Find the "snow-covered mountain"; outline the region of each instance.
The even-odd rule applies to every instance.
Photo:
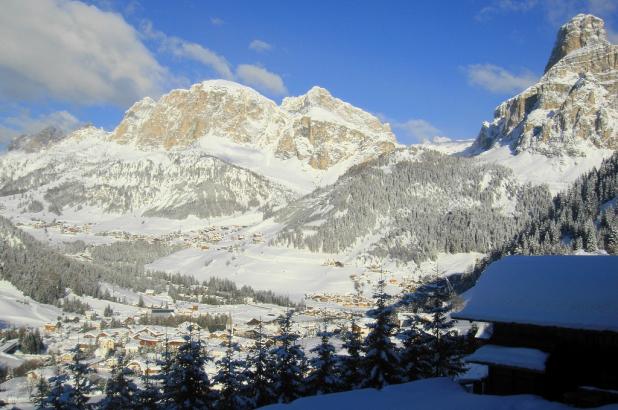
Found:
[[[198,146],[205,152],[289,184],[306,193],[319,185],[332,182],[350,166],[393,150],[397,144],[388,124],[383,124],[374,116],[336,98],[323,88],[314,87],[304,96],[286,98],[280,106],[249,87],[223,80],[213,80],[196,84],[187,90],[175,90],[155,101],[147,97],[133,105],[109,138],[121,144],[130,144],[145,150],[157,149],[178,150]]]
[[[441,253],[487,252],[497,245],[507,240],[549,203],[550,195],[545,189],[519,185],[510,169],[497,165],[480,163],[476,160],[442,154],[429,147],[420,146],[400,149],[371,161],[353,167],[334,184],[317,190],[275,213],[273,218],[285,226],[274,240],[276,244],[310,249],[315,252],[344,253],[357,254],[369,264],[389,259],[401,262],[420,262]]]
[[[549,182],[554,191],[565,188],[568,183],[585,171],[600,164],[601,160],[618,147],[618,45],[611,44],[608,40],[603,20],[591,15],[579,14],[562,26],[543,75],[538,82],[514,97],[502,103],[496,108],[493,121],[484,123],[474,144],[468,152],[479,154],[481,158],[511,166],[523,181]]]
[[[14,207],[18,210],[46,209],[59,215],[65,207],[77,210],[86,207],[109,213],[135,213],[139,215],[184,218],[191,214],[201,217],[215,217],[281,206],[298,194],[249,170],[236,166],[197,150],[148,152],[106,141],[107,133],[94,128],[86,128],[75,132],[59,143],[37,153],[27,153],[19,150],[7,153],[0,161],[0,190],[5,206]]]
[[[324,89],[315,86],[305,96],[286,98],[280,106],[250,88],[228,81],[215,80],[196,84],[188,90],[174,90],[156,102],[148,97],[133,105],[115,130],[110,133],[88,126],[65,136],[51,129],[35,135],[19,138],[8,153],[0,157],[0,192],[6,204],[18,210],[47,209],[58,214],[66,207],[77,210],[87,206],[105,212],[184,218],[190,214],[200,217],[216,217],[278,208],[318,186],[332,182],[351,166],[393,150],[397,144],[388,124],[382,124],[376,117],[333,97]]]

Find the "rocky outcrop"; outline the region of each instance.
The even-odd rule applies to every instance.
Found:
[[[546,72],[565,56],[574,51],[586,47],[596,45],[607,45],[608,42],[603,20],[592,15],[579,14],[560,28],[557,39],[549,60],[544,71]]]
[[[147,98],[133,105],[127,112],[123,120],[110,136],[111,140],[124,144],[134,144],[141,148],[183,149],[203,138],[220,137],[241,145],[271,152],[281,159],[296,158],[316,169],[327,169],[341,162],[352,158],[354,163],[366,160],[395,149],[396,140],[388,125],[380,122],[376,117],[333,97],[324,89],[315,87],[303,96],[285,99],[280,106],[250,88],[229,81],[215,80],[197,84],[186,90],[174,90],[157,101]]]
[[[493,121],[484,123],[475,143],[475,149],[486,150],[497,144],[509,144],[515,153],[528,150],[548,155],[585,155],[585,147],[617,149],[618,145],[618,46],[609,44],[602,19],[589,15],[578,15],[561,27],[545,73],[538,83],[498,106],[495,112]]]
[[[35,152],[45,148],[50,145],[63,139],[66,135],[63,131],[56,127],[52,126],[49,126],[36,133],[32,134],[24,134],[13,139],[8,146],[8,151],[17,150],[23,150],[27,152]]]

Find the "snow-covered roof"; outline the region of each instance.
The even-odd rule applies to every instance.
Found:
[[[510,347],[491,345],[485,345],[476,350],[474,353],[465,358],[466,362],[492,365],[496,365],[515,368],[526,369],[541,372],[545,372],[545,364],[548,357],[548,353],[535,349]]]
[[[462,311],[453,314],[453,318],[490,322],[511,323],[593,330],[618,332],[618,256],[509,256],[491,264],[471,291],[470,299]]]

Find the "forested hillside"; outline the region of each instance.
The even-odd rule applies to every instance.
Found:
[[[179,295],[194,295],[196,300],[208,299],[208,303],[240,303],[248,297],[260,302],[291,306],[295,305],[289,298],[263,290],[257,291],[247,286],[239,287],[231,280],[214,278],[202,283],[193,277],[185,275],[145,270],[144,265],[160,257],[165,256],[181,248],[142,241],[132,242],[117,242],[109,245],[89,246],[80,241],[65,244],[64,251],[70,254],[86,252],[92,256],[93,263],[81,261],[63,254],[58,250],[47,246],[13,225],[10,220],[0,216],[0,278],[12,283],[26,295],[39,302],[59,305],[68,287],[76,294],[108,299],[113,299],[101,286],[103,282],[142,292],[149,288],[162,292],[167,291],[174,299]]]
[[[580,177],[568,190],[557,195],[540,216],[529,221],[524,228],[510,240],[490,252],[489,256],[478,263],[470,274],[463,275],[457,285],[458,291],[462,291],[474,286],[475,281],[490,263],[510,254],[536,255],[549,254],[568,254],[580,251],[589,252],[606,252],[610,254],[618,254],[618,163],[618,153],[602,162],[601,166]]]
[[[618,193],[618,153],[605,160],[600,167],[580,177],[569,190],[556,196],[544,216],[537,220],[533,220],[503,249],[502,253],[541,254],[564,254],[579,250],[590,252],[604,250],[612,254],[618,253],[618,208],[616,204]]]
[[[498,165],[482,164],[470,159],[444,155],[434,151],[417,148],[407,148],[352,168],[333,185],[316,191],[275,214],[275,219],[285,224],[285,228],[275,240],[277,244],[328,252],[337,253],[362,243],[370,256],[417,262],[433,257],[440,252],[488,252],[511,238],[529,222],[543,214],[552,198],[545,187],[520,186],[515,180],[511,171]]]

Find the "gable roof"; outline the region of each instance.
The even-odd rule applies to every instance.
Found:
[[[488,322],[511,323],[568,328],[618,332],[618,256],[508,256],[490,265],[471,292],[470,299],[462,311],[452,314],[453,318]]]

